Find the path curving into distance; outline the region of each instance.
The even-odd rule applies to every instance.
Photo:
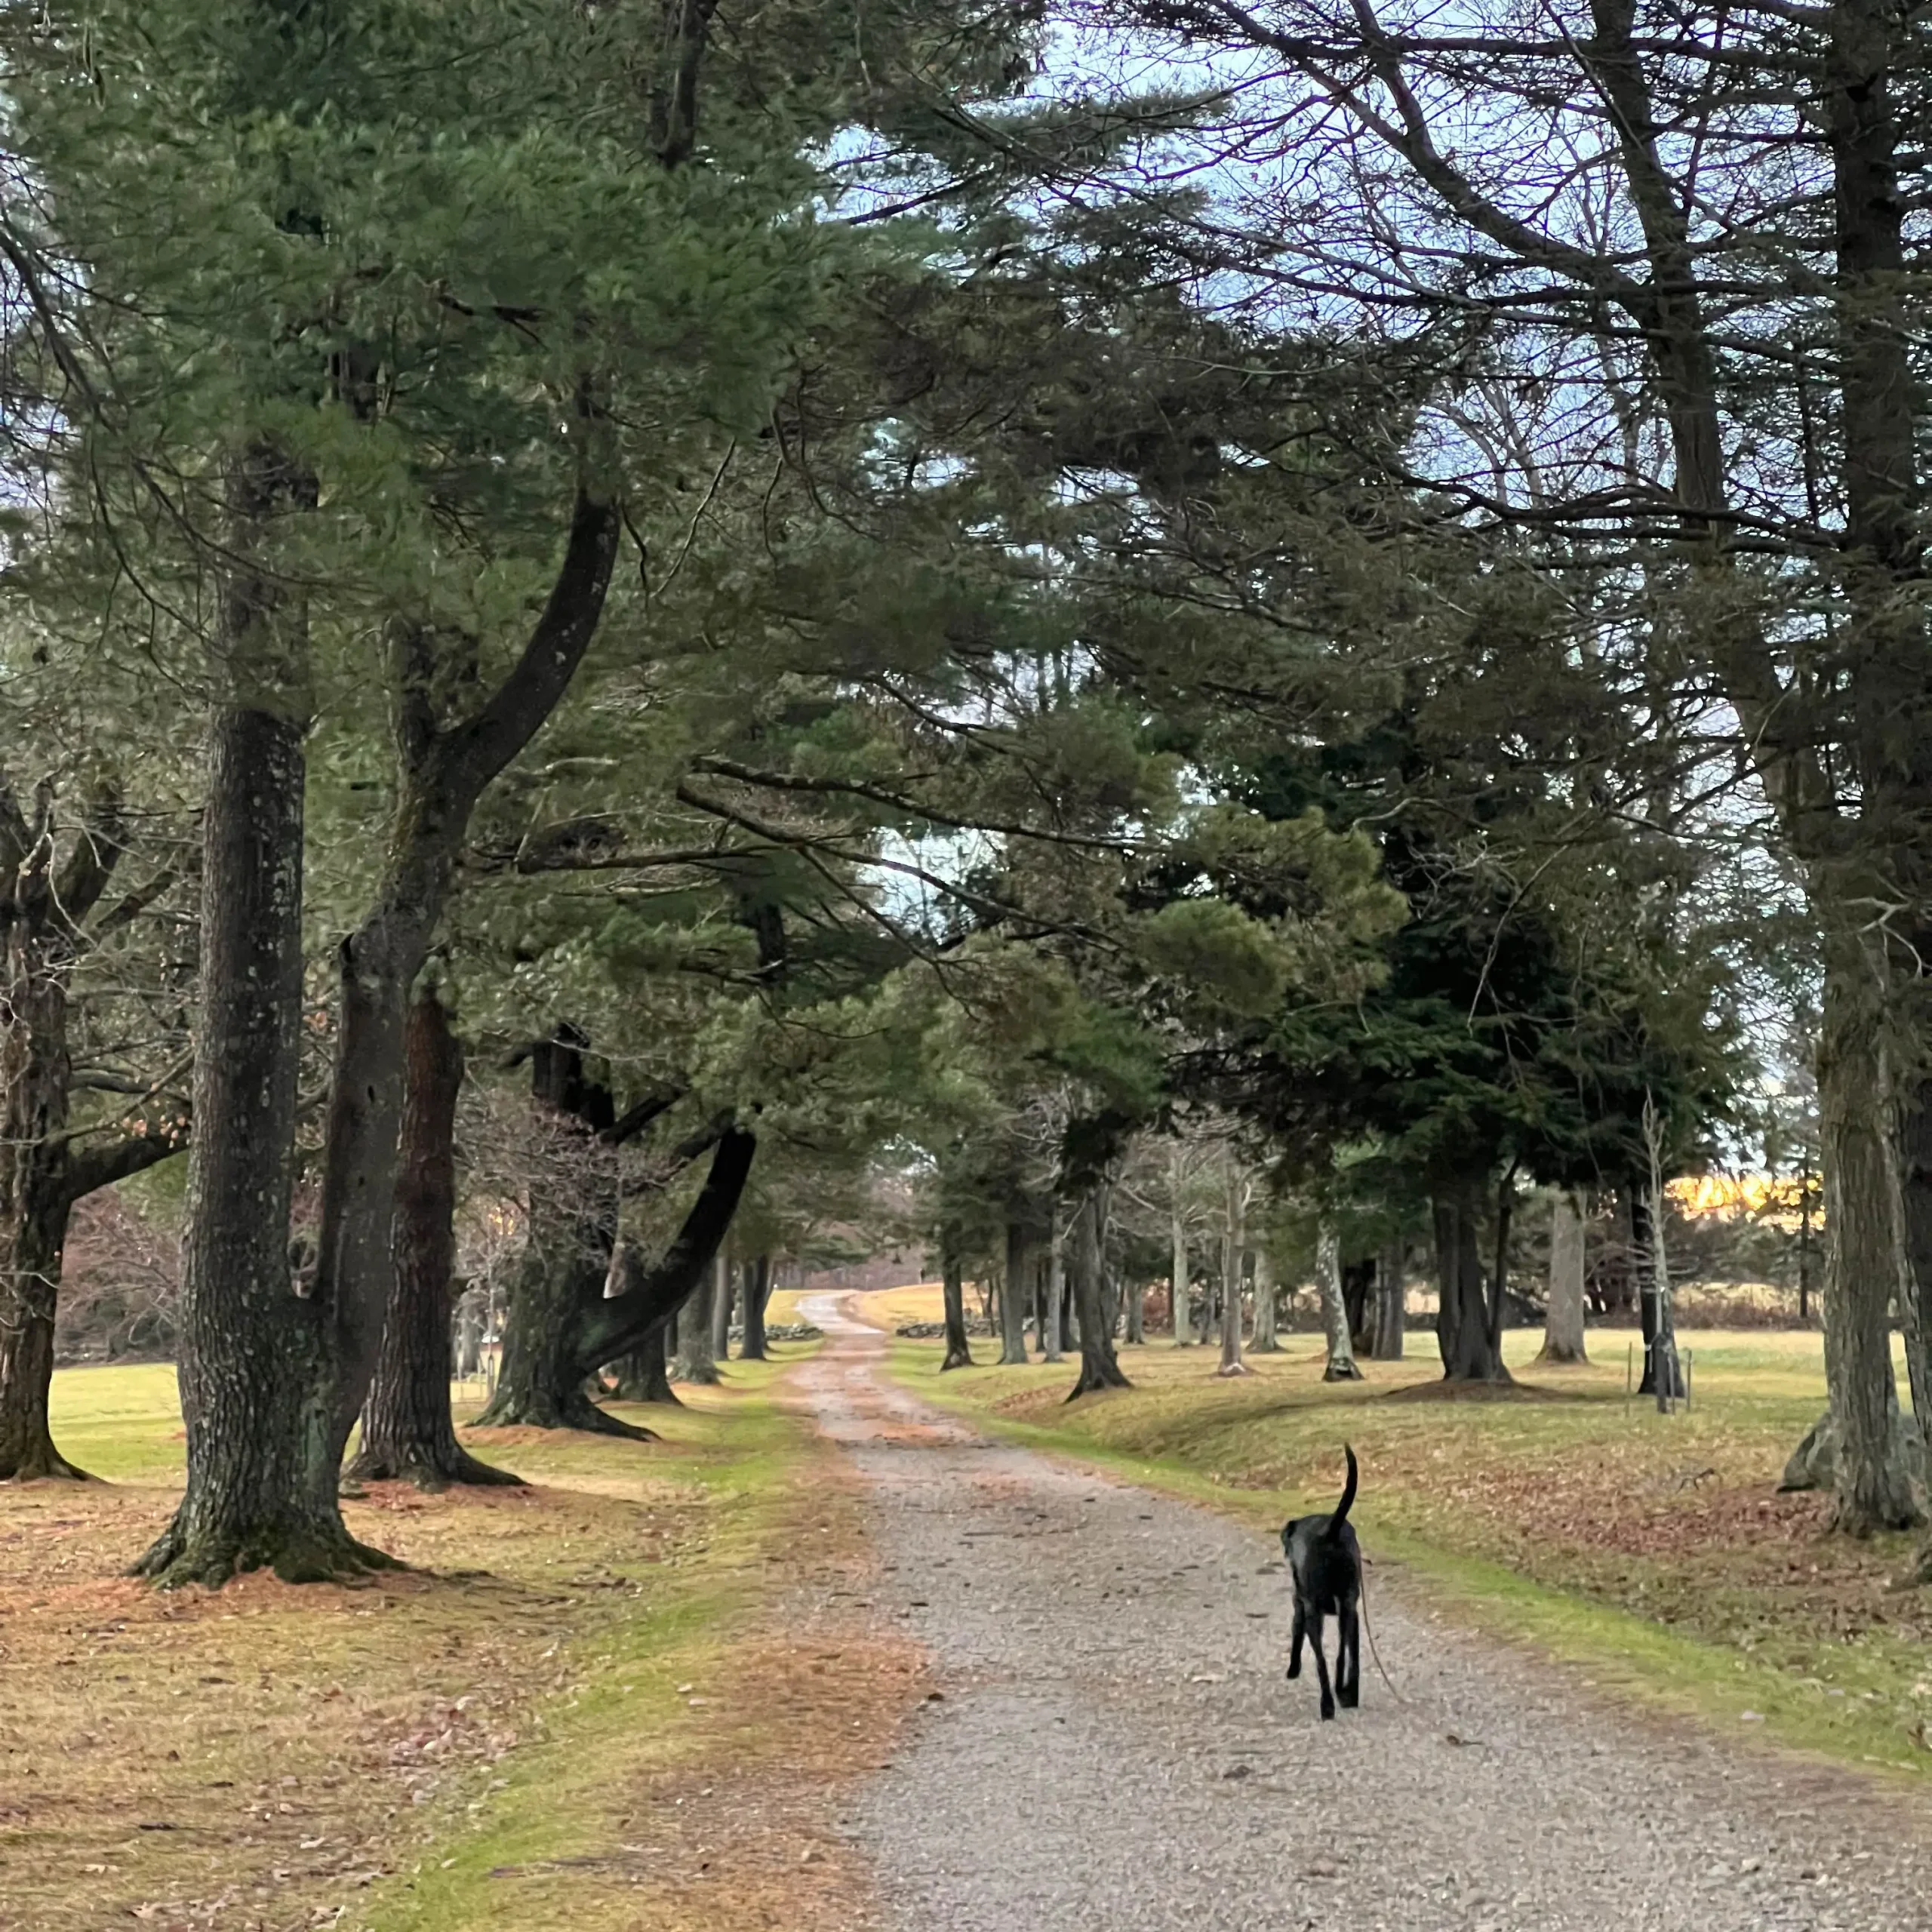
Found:
[[[1716,1738],[1595,1700],[1557,1669],[1432,1617],[1371,1576],[1371,1612],[1383,1656],[1405,1701],[1398,1705],[1367,1663],[1360,1709],[1321,1724],[1312,1674],[1284,1681],[1291,1604],[1275,1545],[1209,1514],[988,1439],[889,1381],[884,1337],[827,1294],[805,1305],[829,1340],[792,1385],[861,1478],[880,1569],[871,1614],[928,1647],[943,1699],[925,1706],[844,1822],[876,1876],[880,1902],[853,1921],[884,1932],[1906,1932],[1932,1925],[1932,1809],[1841,1772]]]

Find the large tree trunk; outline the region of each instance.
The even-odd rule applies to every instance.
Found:
[[[1881,939],[1839,937],[1828,956],[1823,1030],[1818,1051],[1817,1078],[1825,1186],[1826,1281],[1823,1309],[1828,1380],[1838,1457],[1835,1527],[1854,1536],[1911,1526],[1922,1519],[1906,1471],[1894,1453],[1891,1417],[1897,1394],[1889,1343],[1890,1308],[1909,1291],[1904,1252],[1905,1232],[1896,1131],[1896,1097],[1885,1041],[1889,987]]]
[[[637,1348],[652,1329],[669,1321],[708,1275],[735,1214],[755,1154],[755,1137],[724,1121],[685,1141],[674,1153],[680,1161],[712,1149],[708,1175],[672,1241],[656,1264],[646,1267],[629,1241],[617,1241],[615,1186],[606,1198],[560,1199],[561,1188],[533,1189],[528,1235],[509,1299],[501,1380],[478,1424],[578,1428],[647,1440],[651,1432],[608,1415],[587,1393],[585,1383],[600,1367]],[[580,1040],[567,1030],[533,1053],[533,1099],[542,1131],[590,1138],[613,1131],[614,1111],[608,1092],[583,1077]]]
[[[1480,1250],[1481,1214],[1477,1183],[1462,1178],[1434,1198],[1433,1209],[1439,1294],[1438,1339],[1446,1380],[1503,1383],[1510,1379],[1491,1336],[1490,1291]]]
[[[1323,1380],[1330,1382],[1363,1379],[1354,1355],[1352,1333],[1344,1288],[1339,1231],[1333,1223],[1324,1220],[1318,1232],[1316,1264],[1317,1283],[1321,1300],[1327,1340],[1327,1355]]]
[[[1373,1346],[1374,1264],[1372,1260],[1364,1259],[1342,1263],[1342,1292],[1354,1352],[1358,1355],[1368,1352]]]
[[[1066,1340],[1065,1306],[1066,1300],[1065,1248],[1065,1220],[1058,1203],[1054,1204],[1044,1287],[1044,1360],[1053,1363],[1063,1360]]]
[[[1221,1271],[1221,1347],[1217,1374],[1220,1377],[1238,1377],[1249,1373],[1242,1358],[1242,1274],[1244,1253],[1245,1177],[1237,1170],[1231,1172],[1226,1186]]]
[[[515,1484],[521,1478],[472,1457],[456,1439],[451,1405],[453,1308],[456,1258],[454,1122],[464,1071],[463,1053],[435,989],[426,988],[411,1004],[406,1036],[406,1076],[401,1145],[393,1220],[395,1281],[377,1368],[363,1411],[360,1450],[346,1473],[354,1481],[406,1480],[432,1491],[453,1484]]]
[[[171,1524],[137,1567],[162,1584],[220,1584],[237,1573],[268,1565],[289,1581],[341,1577],[389,1560],[357,1543],[343,1526],[338,1499],[337,1384],[328,1309],[291,1281],[289,1231],[303,997],[302,885],[306,653],[300,613],[285,608],[272,580],[240,568],[223,588],[204,826],[200,991],[181,1318],[180,1393],[186,1434],[186,1490]],[[314,494],[275,451],[257,447],[238,466],[234,494],[236,555],[251,556],[269,519]]]
[[[1372,1359],[1395,1361],[1404,1358],[1406,1330],[1406,1253],[1403,1243],[1390,1241],[1382,1248],[1377,1261],[1377,1311]]]
[[[473,717],[448,721],[437,715],[433,694],[450,680],[430,632],[402,625],[393,634],[399,798],[383,875],[372,910],[340,948],[335,1058],[326,1126],[315,1299],[334,1324],[339,1381],[337,1450],[339,1454],[369,1387],[395,1285],[391,1235],[403,1100],[404,1038],[411,986],[428,954],[472,811],[485,789],[532,737],[563,697],[601,619],[621,525],[618,509],[578,491],[565,555],[545,608],[515,666]]]
[[[770,1255],[761,1254],[747,1264],[743,1291],[743,1333],[740,1358],[744,1361],[767,1359],[766,1310],[771,1291],[771,1263]]]
[[[616,1376],[615,1399],[632,1403],[679,1405],[669,1380],[668,1346],[671,1324],[668,1321],[652,1329],[634,1349],[607,1365]]]
[[[4,998],[0,998],[0,1480],[82,1475],[54,1446],[48,1418],[59,1278],[70,1204],[66,1177],[68,1097],[71,1069],[64,976],[48,955],[49,934],[34,907],[15,901],[8,906],[3,955]],[[23,851],[14,863],[32,863]]]
[[[673,1370],[674,1380],[704,1386],[718,1383],[721,1378],[712,1345],[712,1310],[715,1297],[720,1291],[720,1277],[726,1265],[721,1257],[703,1275],[678,1314],[677,1359]]]
[[[1251,1349],[1254,1352],[1280,1352],[1277,1287],[1271,1257],[1265,1246],[1254,1249],[1253,1275],[1254,1318]]]
[[[1078,1204],[1070,1221],[1067,1239],[1067,1272],[1078,1322],[1081,1358],[1080,1374],[1066,1400],[1102,1389],[1131,1386],[1117,1363],[1105,1301],[1102,1266],[1105,1239],[1106,1189],[1096,1185]]]
[[[962,1259],[958,1248],[958,1229],[949,1224],[942,1230],[941,1252],[946,1348],[940,1372],[974,1366],[965,1321]]]
[[[1031,1231],[1024,1220],[1015,1215],[1007,1220],[1005,1235],[1005,1269],[998,1301],[1002,1349],[999,1358],[1000,1365],[1023,1364],[1029,1361],[1025,1333],[1026,1284],[1032,1260]]]
[[[1564,1186],[1556,1190],[1552,1213],[1545,1338],[1538,1359],[1549,1364],[1577,1364],[1587,1361],[1585,1322],[1586,1244],[1584,1220],[1575,1191]]]

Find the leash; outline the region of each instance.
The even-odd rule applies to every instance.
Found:
[[[1367,1601],[1366,1572],[1368,1564],[1364,1558],[1361,1575],[1361,1620],[1364,1630],[1367,1633],[1372,1657],[1380,1676],[1392,1698],[1399,1704],[1407,1704],[1390,1678],[1380,1658],[1369,1618]]]

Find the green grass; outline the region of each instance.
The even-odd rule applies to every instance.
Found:
[[[1823,1534],[1822,1499],[1774,1494],[1783,1459],[1825,1403],[1821,1348],[1815,1334],[1687,1334],[1695,1363],[1694,1406],[1669,1417],[1624,1396],[1626,1337],[1593,1334],[1591,1367],[1539,1370],[1534,1334],[1512,1334],[1506,1352],[1521,1385],[1515,1394],[1444,1400],[1430,1337],[1414,1335],[1404,1364],[1365,1363],[1363,1383],[1324,1385],[1318,1341],[1300,1335],[1244,1380],[1216,1380],[1214,1352],[1157,1342],[1123,1354],[1134,1389],[1064,1404],[1071,1367],[977,1368],[940,1376],[937,1344],[895,1340],[893,1373],[920,1394],[1011,1437],[1269,1526],[1308,1508],[1331,1506],[1342,1478],[1341,1443],[1352,1442],[1364,1468],[1357,1518],[1371,1552],[1414,1572],[1454,1614],[1546,1649],[1599,1685],[1791,1746],[1915,1774],[1932,1764],[1924,1740],[1932,1700],[1924,1649],[1932,1628],[1926,1594],[1887,1587],[1915,1552],[1910,1537],[1854,1544]]]

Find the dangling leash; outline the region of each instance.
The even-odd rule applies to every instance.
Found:
[[[1368,1615],[1366,1587],[1366,1570],[1371,1564],[1365,1557],[1362,1564],[1361,1586],[1361,1620],[1363,1628],[1367,1636],[1372,1657],[1381,1679],[1393,1699],[1399,1704],[1407,1704],[1390,1678],[1380,1658]]]

